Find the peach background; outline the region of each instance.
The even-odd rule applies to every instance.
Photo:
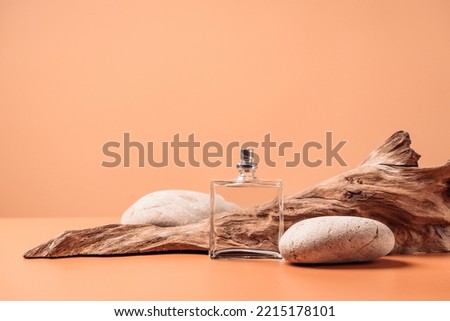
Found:
[[[112,140],[120,141],[124,132],[129,132],[134,140],[159,142],[171,140],[178,131],[183,139],[192,132],[200,142],[217,141],[225,144],[232,141],[261,140],[269,131],[276,142],[291,141],[298,148],[311,139],[324,143],[325,131],[332,131],[336,141],[348,140],[341,153],[349,167],[357,166],[370,151],[400,128],[410,132],[415,150],[422,154],[421,166],[439,166],[449,159],[450,75],[450,1],[220,1],[26,1],[0,0],[0,216],[110,216],[119,218],[123,211],[139,197],[151,191],[169,188],[182,188],[208,192],[208,181],[214,178],[226,178],[234,175],[234,169],[223,166],[216,168],[170,167],[164,168],[102,168],[102,144]],[[283,178],[288,195],[347,169],[336,164],[330,167],[266,168],[261,166],[260,175],[269,178]],[[286,159],[276,158],[280,165]]]

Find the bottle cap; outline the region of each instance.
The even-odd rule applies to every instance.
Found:
[[[250,148],[242,148],[240,152],[240,163],[236,165],[238,169],[249,169],[256,170],[257,166],[257,165],[254,161],[254,150]]]

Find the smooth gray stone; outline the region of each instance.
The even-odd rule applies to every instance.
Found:
[[[210,209],[210,198],[209,194],[186,190],[163,190],[147,194],[138,200],[123,213],[121,220],[121,224],[151,224],[164,227],[171,226],[179,226],[197,222],[209,217]],[[216,205],[219,212],[230,211],[238,207],[232,203],[225,201],[219,194],[216,199]]]
[[[361,262],[374,260],[390,253],[394,246],[395,240],[393,233],[388,227],[380,222],[370,219],[358,217],[338,216],[326,216],[306,219],[292,225],[283,235],[280,240],[279,245],[280,252],[285,260],[292,263],[332,263]]]

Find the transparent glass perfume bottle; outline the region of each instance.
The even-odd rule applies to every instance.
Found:
[[[245,258],[254,259],[258,258],[267,259],[277,259],[281,258],[278,247],[279,239],[284,231],[283,218],[282,180],[261,180],[254,175],[258,165],[254,162],[254,153],[252,149],[241,149],[241,159],[237,167],[239,173],[235,179],[213,181],[210,186],[211,190],[210,239],[209,254],[212,259]],[[220,213],[220,196],[236,205],[236,210]]]

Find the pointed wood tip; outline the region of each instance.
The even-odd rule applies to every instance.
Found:
[[[409,133],[405,131],[398,131],[392,135],[379,147],[370,153],[368,157],[361,165],[387,165],[411,167],[418,167],[418,160],[422,157],[410,147],[411,141]]]

